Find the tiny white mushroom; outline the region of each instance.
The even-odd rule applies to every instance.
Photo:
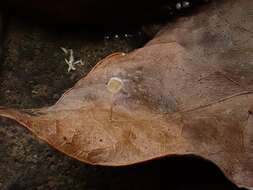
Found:
[[[186,1],[183,2],[183,7],[186,8],[188,8],[190,6],[190,2]]]
[[[66,64],[67,63],[69,67],[68,68],[68,72],[70,72],[72,70],[76,70],[76,69],[73,64],[73,63],[69,61],[66,59],[65,60]]]
[[[75,71],[76,70],[75,65],[80,64],[82,67],[84,64],[85,63],[81,60],[79,60],[75,61],[74,54],[74,53],[73,49],[71,49],[67,50],[67,49],[63,47],[59,48],[66,54],[69,54],[69,59],[66,59],[65,57],[65,61],[68,65],[68,72],[73,71],[71,70]]]
[[[81,60],[77,60],[79,61],[76,61],[73,63],[74,65],[79,64],[83,66],[84,64],[85,63]]]
[[[104,37],[105,40],[109,40],[110,38],[111,37],[107,35],[105,36]]]
[[[68,54],[68,50],[66,48],[62,47],[59,48],[66,54]]]
[[[182,4],[180,3],[176,3],[176,9],[180,10],[182,8]]]
[[[74,62],[74,57],[73,53],[74,53],[72,49],[68,50],[70,51],[70,55],[69,62],[73,62],[72,63]]]

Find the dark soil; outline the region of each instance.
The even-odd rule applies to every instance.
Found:
[[[0,189],[17,190],[43,190],[47,189],[58,190],[108,190],[112,189],[139,190],[145,189],[198,190],[232,190],[237,188],[227,180],[216,166],[202,159],[190,156],[167,158],[133,166],[120,168],[98,167],[90,166],[63,155],[39,140],[16,123],[6,119],[0,119]],[[99,60],[114,52],[128,52],[142,46],[149,38],[146,34],[152,35],[154,30],[159,27],[155,26],[151,29],[136,29],[126,32],[106,34],[89,31],[84,28],[71,28],[67,29],[39,26],[31,22],[26,22],[11,18],[8,23],[3,44],[3,52],[0,64],[0,105],[18,108],[31,108],[51,105],[59,99],[62,93],[71,87],[81,78],[86,75]],[[85,66],[78,66],[76,71],[67,72],[68,67],[64,60],[65,56],[59,47],[73,48],[76,59],[81,59],[85,62]]]

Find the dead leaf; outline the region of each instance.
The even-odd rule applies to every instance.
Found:
[[[253,188],[253,40],[252,36],[253,26],[253,0],[224,0],[213,2],[194,15],[180,19],[175,23],[170,23],[151,41],[144,47],[127,55],[121,54],[115,54],[99,63],[88,76],[82,79],[57,102],[54,106],[40,109],[18,111],[4,108],[0,108],[0,115],[16,120],[40,138],[62,152],[81,161],[92,164],[116,166],[128,165],[170,155],[194,154],[212,161],[220,167],[228,178],[240,186]]]

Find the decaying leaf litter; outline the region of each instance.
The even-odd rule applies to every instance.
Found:
[[[225,1],[213,2],[194,15],[180,19],[173,24],[169,24],[162,29],[155,38],[145,46],[129,54],[114,54],[98,63],[88,76],[82,79],[71,89],[53,106],[41,109],[17,110],[1,108],[0,115],[14,119],[54,147],[64,153],[81,161],[92,164],[116,166],[133,164],[160,157],[172,155],[195,154],[212,161],[220,167],[229,179],[240,186],[253,188],[253,128],[252,105],[253,93],[252,84],[253,76],[252,65],[253,55],[252,50],[253,46],[252,37],[253,21],[252,12],[253,2],[249,0]]]

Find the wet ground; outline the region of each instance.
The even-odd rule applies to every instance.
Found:
[[[82,28],[70,28],[66,29],[42,26],[35,23],[12,18],[10,18],[6,29],[3,45],[3,51],[0,64],[0,105],[18,108],[31,108],[51,105],[57,101],[64,92],[89,72],[92,67],[101,59],[114,52],[128,52],[144,45],[160,26],[154,25],[147,27],[138,27],[129,31],[105,33],[100,33]],[[46,189],[59,190],[95,190],[124,189],[128,190],[151,189],[162,189],[181,190],[196,189],[230,190],[237,189],[234,185],[227,181],[218,168],[210,163],[195,157],[166,158],[139,165],[121,168],[95,167],[84,164],[70,158],[58,152],[36,138],[25,129],[21,128],[16,122],[0,118],[0,189],[27,190],[42,190]],[[60,47],[73,49],[75,58],[83,60],[84,65],[78,65],[75,71],[68,72],[68,66],[65,61],[66,56]]]

